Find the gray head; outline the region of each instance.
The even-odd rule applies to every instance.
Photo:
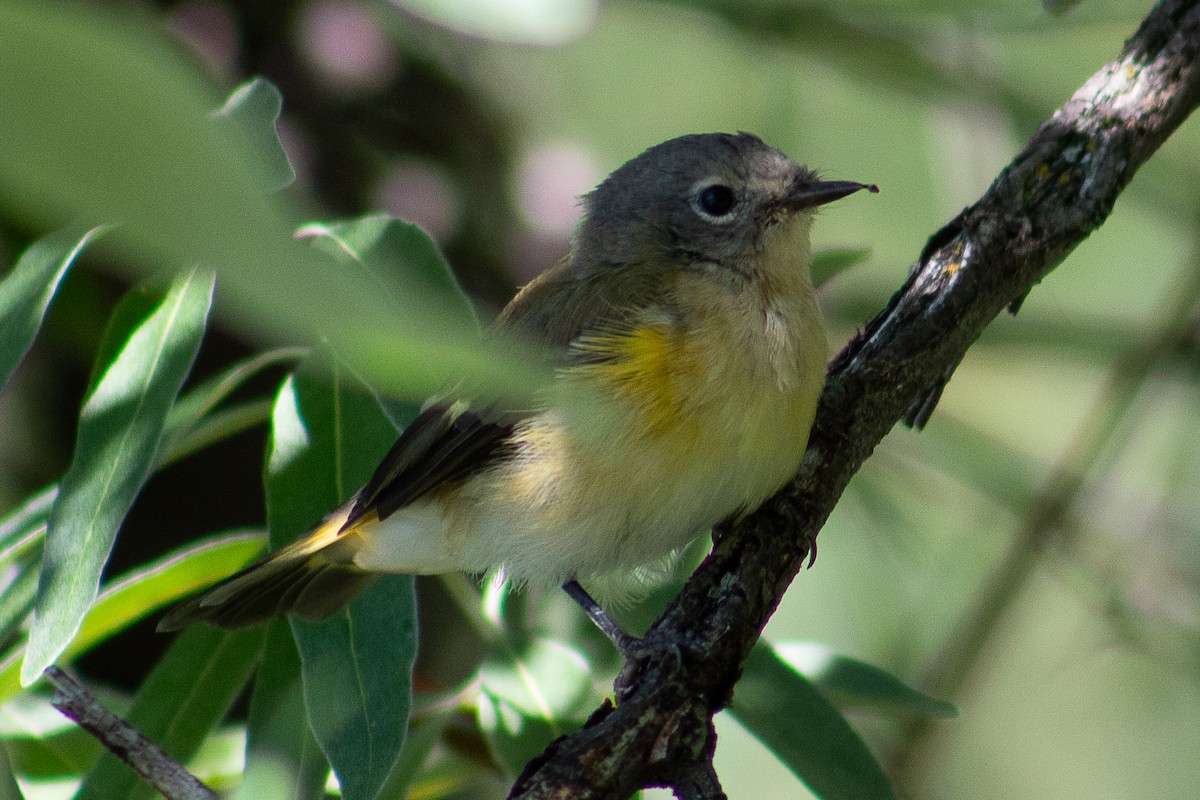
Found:
[[[585,273],[611,265],[640,263],[681,264],[704,262],[736,267],[741,260],[762,251],[765,231],[778,222],[864,188],[878,189],[854,182],[820,181],[812,170],[800,165],[753,134],[710,133],[681,136],[652,147],[617,169],[583,200],[585,216],[576,235],[572,255],[572,268]]]

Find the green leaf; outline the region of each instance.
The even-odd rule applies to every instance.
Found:
[[[272,405],[269,400],[255,400],[214,412],[201,419],[198,424],[184,431],[160,449],[161,458],[157,466],[162,467],[205,449],[221,441],[261,425],[266,425],[270,421]]]
[[[80,629],[78,640],[89,643],[95,643],[111,637],[115,632],[152,611],[166,606],[203,588],[243,566],[262,553],[262,532],[252,530],[226,533],[197,542],[138,568],[106,584]],[[72,646],[67,652],[76,652]]]
[[[277,348],[252,355],[232,365],[223,372],[192,387],[182,395],[173,407],[168,418],[168,426],[173,429],[185,429],[198,424],[202,419],[243,385],[269,368],[302,360],[309,352],[307,348]]]
[[[579,652],[559,641],[535,638],[521,645],[501,636],[494,644],[481,669],[478,713],[480,726],[488,738],[494,754],[513,776],[519,774],[529,760],[541,753],[552,740],[578,727],[585,720],[593,698],[591,669],[587,661]]]
[[[23,692],[0,706],[0,737],[8,740],[23,737],[46,739],[64,732],[77,729],[77,724],[52,705],[48,698],[34,692]]]
[[[17,565],[17,571],[10,581],[0,587],[0,643],[7,643],[10,637],[32,610],[37,588],[38,576],[36,565],[33,558]],[[41,556],[39,551],[36,555]]]
[[[30,497],[25,503],[0,522],[0,565],[14,557],[31,544],[38,535],[38,531],[46,525],[50,511],[58,494],[58,486],[51,486]]]
[[[187,763],[187,769],[200,780],[213,787],[236,786],[245,768],[246,734],[244,722],[234,722],[220,725],[206,737],[194,756]]]
[[[311,726],[339,780],[343,796],[349,800],[368,800],[377,797],[397,760],[405,741],[411,705],[411,676],[416,653],[415,584],[411,576],[395,576],[374,584],[328,620],[317,624],[292,618],[292,625],[302,657],[305,701]]]
[[[221,535],[177,551],[126,574],[108,584],[101,593],[64,653],[67,658],[73,658],[112,636],[154,609],[173,602],[215,582],[247,563],[262,552],[261,535],[241,533]],[[19,692],[18,671],[19,657],[23,651],[19,649],[0,664],[0,703]]]
[[[815,644],[784,643],[776,646],[777,655],[800,672],[817,686],[827,698],[841,708],[871,709],[888,713],[918,715],[939,718],[951,718],[957,716],[959,710],[952,704],[919,692],[884,670],[857,660],[835,654],[826,646]]]
[[[542,46],[561,46],[581,38],[594,26],[598,13],[598,0],[528,0],[516,4],[502,0],[462,0],[452,3],[435,0],[391,0],[392,4],[403,8],[406,12],[474,38],[482,38],[510,44]]]
[[[5,748],[0,745],[0,800],[24,800],[14,777],[11,765]]]
[[[399,758],[378,797],[384,800],[432,795],[415,791],[415,787],[436,745],[442,741],[443,735],[454,716],[452,709],[445,709],[414,720],[410,724],[404,745]],[[435,792],[435,796],[445,796],[459,787],[443,787],[441,791]]]
[[[0,389],[4,386],[32,343],[62,279],[75,259],[89,240],[99,233],[99,229],[93,229],[81,235],[75,230],[67,229],[48,236],[31,245],[22,255],[13,269],[0,283]]]
[[[248,139],[248,145],[256,151],[263,176],[269,185],[278,189],[289,185],[295,180],[295,173],[282,146],[276,126],[282,111],[283,99],[277,87],[266,78],[256,77],[240,86],[231,93],[224,106],[215,113],[216,118],[241,127]]]
[[[0,105],[9,111],[0,122],[0,138],[6,145],[0,157],[0,172],[8,195],[18,197],[25,209],[43,219],[78,218],[120,223],[115,239],[138,242],[166,263],[187,263],[201,256],[236,252],[247,246],[250,233],[287,235],[268,198],[271,175],[243,124],[214,125],[210,114],[221,102],[173,50],[146,15],[122,14],[96,8],[7,3],[0,10],[0,27],[7,45],[0,54]],[[222,264],[219,257],[204,262]]]
[[[361,275],[330,268],[329,259],[291,236],[300,215],[285,193],[271,192],[274,179],[252,134],[239,125],[212,125],[211,112],[221,102],[149,17],[86,4],[0,3],[0,110],[0,185],[11,211],[38,224],[61,225],[65,219],[118,224],[106,241],[122,251],[114,263],[144,271],[153,265],[202,263],[220,268],[226,320],[256,339],[298,342],[330,341],[350,363],[392,394],[418,400],[458,379],[515,397],[528,396],[547,377],[524,347],[483,347],[466,316],[447,314],[443,305],[417,294],[399,296],[383,292]]]
[[[221,720],[242,691],[262,651],[266,631],[262,627],[236,631],[225,631],[197,624],[186,630],[174,641],[166,654],[143,683],[126,718],[128,722],[178,761],[185,762],[197,751],[206,736]],[[154,788],[144,782],[113,754],[105,752],[85,779],[76,800],[150,800],[157,796]]]
[[[119,355],[103,368],[103,374],[84,403],[72,462],[61,483],[59,495],[50,514],[33,625],[21,675],[23,684],[31,684],[57,659],[75,635],[98,591],[99,579],[119,527],[151,470],[168,412],[197,353],[212,300],[213,278],[194,273],[178,278],[159,307],[133,331]]]
[[[460,320],[463,326],[472,325],[478,331],[479,323],[473,306],[442,255],[428,235],[416,225],[385,215],[369,215],[358,219],[340,222],[312,222],[299,229],[296,236],[309,239],[322,251],[342,262],[353,262],[361,266],[381,290],[398,297],[420,296],[435,304],[449,319]]]
[[[535,357],[527,341],[497,336],[489,337],[478,354],[497,375],[479,381],[479,373],[458,353],[445,347],[443,334],[447,331],[469,331],[479,342],[480,324],[475,310],[433,240],[416,225],[385,215],[370,215],[357,219],[335,222],[310,222],[296,231],[296,238],[309,241],[313,249],[336,261],[339,268],[331,271],[347,277],[375,298],[396,298],[401,304],[421,300],[418,308],[407,308],[383,323],[385,331],[395,328],[400,321],[410,324],[420,338],[416,352],[374,350],[394,365],[402,362],[406,368],[423,370],[422,364],[436,364],[467,392],[506,393],[510,397],[531,397],[549,376],[538,368],[529,369]],[[398,387],[394,380],[380,382],[378,370],[372,371],[370,363],[355,361],[354,366],[372,379],[374,385],[386,387],[395,397],[425,399],[414,395],[412,389],[422,383]],[[446,382],[430,388],[430,392],[445,392]],[[337,343],[339,358],[347,355],[347,348]]]
[[[829,249],[814,253],[811,266],[812,280],[815,287],[819,287],[837,275],[846,270],[861,263],[870,257],[871,249]]]
[[[779,657],[768,643],[760,640],[746,661],[729,711],[822,800],[897,800],[892,785],[864,743],[838,711],[815,686]]]
[[[0,523],[0,616],[0,647],[7,647],[15,636],[24,634],[20,629],[31,612],[36,594],[43,549],[41,544],[50,510],[57,495],[57,486],[36,493]]]
[[[256,354],[236,363],[220,374],[193,387],[179,397],[168,416],[165,435],[160,451],[161,464],[171,463],[225,435],[237,431],[233,429],[250,421],[243,416],[257,421],[260,410],[257,403],[241,405],[230,414],[213,415],[214,409],[247,382],[265,370],[278,365],[301,360],[308,354],[307,348],[276,348]]]
[[[329,765],[318,745],[308,724],[304,703],[299,656],[289,626],[280,619],[269,624],[263,661],[256,676],[247,725],[246,765],[235,800],[299,800],[323,798]]]
[[[403,745],[411,704],[411,672],[416,652],[415,585],[411,576],[383,576],[330,618],[318,623],[291,619],[301,659],[305,702],[313,732],[338,777],[344,797],[353,800],[375,798],[388,776]],[[308,365],[312,371],[328,375],[329,383],[311,377],[304,369],[285,384],[276,403],[267,485],[268,513],[273,543],[277,545],[309,529],[368,479],[395,439],[396,430],[376,398],[337,364],[329,368]]]
[[[19,695],[0,707],[0,735],[4,745],[0,750],[7,748],[14,768],[20,775],[37,780],[76,779],[95,764],[101,749],[99,742],[56,708],[44,697],[28,692]]]

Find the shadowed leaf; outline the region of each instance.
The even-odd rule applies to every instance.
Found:
[[[97,235],[100,229],[93,229],[81,235],[75,230],[64,230],[46,237],[31,245],[22,255],[15,266],[0,282],[0,389],[4,386],[32,343],[62,279],[75,259],[90,239]]]
[[[50,514],[33,625],[21,675],[23,685],[31,684],[64,650],[75,635],[98,590],[100,576],[122,521],[151,471],[167,416],[198,350],[212,298],[213,278],[193,273],[179,277],[159,306],[132,330],[115,359],[99,367],[100,376],[83,405],[73,457]]]
[[[729,711],[822,800],[898,800],[890,782],[863,742],[837,710],[814,685],[791,667],[765,641],[758,641],[744,665],[743,675],[737,684]]]

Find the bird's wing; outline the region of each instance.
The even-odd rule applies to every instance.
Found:
[[[437,489],[464,479],[502,460],[509,451],[506,445],[513,430],[530,412],[509,411],[495,406],[478,407],[462,399],[449,398],[428,407],[405,429],[357,497],[342,530],[347,530],[367,515],[374,513],[382,519]],[[570,290],[573,283],[564,265],[544,274],[527,286],[507,306],[497,323],[497,330],[517,333],[543,345],[552,359],[561,358],[574,334],[560,326],[553,330],[545,321],[557,315],[546,315],[543,310],[557,307],[561,316],[570,316],[569,307],[575,299]]]
[[[382,519],[435,490],[463,479],[500,460],[506,451],[505,442],[522,415],[493,409],[474,411],[459,404],[438,403],[426,409],[407,427],[381,462],[372,477],[359,493],[342,529],[347,530],[364,517],[373,513]]]
[[[460,399],[441,401],[427,408],[406,428],[358,495],[341,530],[348,530],[372,512],[382,519],[428,494],[496,464],[511,454],[510,437],[515,428],[535,411],[505,409],[495,405],[479,406]],[[541,275],[523,289],[503,311],[495,326],[498,332],[522,336],[545,348],[545,355],[557,366],[566,365],[579,356],[570,345],[593,331],[610,327],[614,317],[625,316],[629,306],[621,295],[638,297],[642,302],[658,293],[642,278],[631,281],[587,280],[570,274],[565,263]],[[619,296],[610,287],[621,289]]]

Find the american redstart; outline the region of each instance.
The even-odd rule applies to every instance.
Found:
[[[826,371],[827,342],[810,275],[810,229],[816,207],[875,185],[823,180],[752,134],[685,135],[652,147],[619,168],[583,199],[584,214],[567,259],[526,285],[499,315],[498,330],[538,341],[555,358],[554,397],[539,408],[513,410],[442,399],[428,406],[401,435],[365,487],[302,538],[172,609],[159,630],[174,630],[199,619],[228,628],[249,625],[286,612],[317,620],[331,614],[380,573],[482,572],[499,568],[518,583],[563,584],[619,645],[624,638],[580,585],[660,560],[728,517],[751,511],[795,474],[803,454]]]

